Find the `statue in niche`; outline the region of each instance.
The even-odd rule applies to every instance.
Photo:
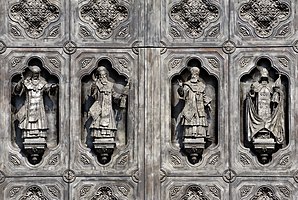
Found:
[[[179,95],[185,100],[185,105],[181,113],[181,124],[184,128],[184,138],[191,138],[208,137],[208,131],[207,112],[210,112],[211,110],[210,104],[212,100],[210,97],[206,96],[205,91],[206,85],[199,80],[199,76],[200,70],[198,67],[193,67],[190,69],[191,73],[191,80],[184,82],[185,83],[180,82],[178,90]]]
[[[91,132],[91,136],[93,139],[93,143],[95,151],[99,154],[99,160],[103,165],[110,161],[110,157],[113,152],[116,145],[115,139],[117,130],[116,112],[120,112],[120,110],[115,110],[112,105],[117,102],[119,109],[125,109],[128,90],[129,88],[129,82],[125,87],[123,93],[118,93],[114,88],[114,83],[108,80],[109,74],[105,66],[99,66],[95,73],[92,75],[93,81],[91,85],[91,95],[95,100],[89,110],[89,115],[91,116],[92,120],[90,127]]]
[[[255,151],[259,154],[259,158],[260,162],[264,164],[269,162],[269,158],[272,153],[276,150],[275,144],[280,145],[284,144],[285,136],[285,132],[284,125],[285,121],[284,114],[284,93],[282,90],[281,75],[274,81],[272,81],[266,68],[259,66],[258,69],[260,73],[260,76],[259,80],[251,84],[250,89],[246,96],[246,124],[248,139],[254,146]]]
[[[193,164],[199,162],[201,156],[206,145],[206,141],[210,138],[209,127],[211,112],[211,104],[212,100],[206,93],[206,84],[201,80],[200,75],[200,69],[195,66],[190,68],[191,76],[190,74],[190,79],[184,82],[178,79],[178,87],[177,91],[180,97],[184,102],[184,106],[178,117],[177,122],[182,128],[182,137],[183,147],[188,157],[189,161]]]
[[[24,150],[29,156],[29,160],[33,165],[39,162],[41,157],[44,152],[47,145],[46,139],[47,137],[47,132],[49,128],[46,115],[44,101],[44,93],[55,93],[58,85],[54,83],[48,83],[44,78],[40,76],[41,69],[37,66],[33,65],[28,67],[30,73],[25,76],[21,73],[21,79],[13,88],[13,94],[21,96],[25,93],[26,98],[24,104],[18,111],[16,114],[16,118],[18,121],[18,128],[21,130],[22,134]]]

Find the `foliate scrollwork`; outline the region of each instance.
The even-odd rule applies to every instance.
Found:
[[[208,186],[210,192],[216,197],[220,199],[221,199],[221,190],[215,185],[210,185],[212,186]]]
[[[237,26],[239,33],[244,37],[252,36],[251,35],[251,31],[245,26],[239,23],[238,22]]]
[[[53,22],[58,21],[60,14],[60,10],[58,6],[54,4],[47,0],[21,0],[20,2],[16,3],[11,6],[9,11],[10,17],[13,21],[19,24],[25,31],[28,36],[32,38],[38,38],[42,36],[46,28]]]
[[[58,69],[61,67],[61,61],[56,57],[48,57],[48,59],[52,66]]]
[[[92,186],[93,185],[85,185],[81,187],[80,192],[80,197],[82,197],[86,195],[90,190]]]
[[[128,196],[130,192],[130,190],[129,186],[125,185],[119,185],[121,186],[117,186],[118,191],[124,196]]]
[[[201,186],[197,185],[193,185],[189,186],[186,190],[185,193],[182,197],[181,200],[190,200],[194,199],[205,200],[209,200],[209,198],[205,195],[205,191],[203,190]]]
[[[52,155],[49,159],[48,164],[51,165],[55,165],[59,162],[60,156],[60,154],[56,154]]]
[[[250,62],[252,59],[252,57],[246,56],[245,56],[241,58],[239,62],[241,68],[243,68],[247,66]]]
[[[49,32],[48,37],[50,38],[54,38],[58,37],[61,33],[61,24],[59,24],[55,26],[50,29]]]
[[[18,57],[13,57],[10,61],[10,65],[12,68],[16,67],[23,61],[24,57],[25,56],[16,56]]]
[[[210,1],[206,0],[181,0],[180,2],[174,5],[173,6],[170,10],[170,18],[175,22],[179,24],[185,30],[187,35],[191,38],[198,38],[202,36],[204,32],[204,31],[209,25],[209,24],[218,20],[220,11],[217,5],[210,3]]]
[[[100,187],[97,191],[95,195],[90,199],[92,200],[117,200],[119,199],[115,197],[113,193],[113,190],[109,187],[103,186],[105,187]]]
[[[170,153],[169,157],[170,155],[170,162],[173,167],[181,167],[182,166],[182,162],[181,158],[177,155],[173,153]]]
[[[278,60],[283,67],[289,67],[290,62],[288,58],[286,57],[278,57]]]
[[[83,5],[79,10],[80,18],[85,22],[89,24],[95,29],[96,33],[97,36],[101,39],[106,39],[110,37],[119,24],[127,20],[128,18],[129,13],[128,8],[125,7],[127,6],[122,5],[116,0],[90,0],[88,3]]]
[[[216,25],[211,27],[207,32],[207,36],[213,38],[215,38],[219,36],[220,32],[220,23],[219,23]]]
[[[215,68],[219,68],[220,66],[220,61],[215,57],[208,57],[207,59],[210,65]]]
[[[16,26],[11,24],[9,24],[9,32],[13,37],[20,38],[24,38],[22,33],[20,29]]]
[[[119,156],[118,161],[117,162],[118,166],[123,166],[127,165],[127,164],[129,160],[129,152],[128,152],[126,153],[125,153]]]
[[[291,191],[287,188],[289,187],[283,186],[279,185],[281,186],[277,186],[277,187],[279,190],[284,196],[289,198],[291,195]]]
[[[218,153],[220,152],[216,153],[210,156],[207,162],[208,164],[212,165],[216,165],[218,162],[220,158],[220,153]]]
[[[10,153],[9,156],[9,160],[14,166],[18,166],[21,165],[21,162],[17,156],[17,155]]]
[[[279,165],[280,165],[284,166],[288,164],[290,160],[290,155],[286,155],[282,157],[279,161]]]
[[[48,200],[50,199],[45,196],[44,197],[43,191],[40,187],[36,186],[30,186],[26,191],[24,195],[19,199],[22,200]]]
[[[85,68],[89,67],[92,63],[94,59],[94,57],[86,57],[88,58],[83,58],[80,62],[80,64],[81,68]]]
[[[254,186],[247,185],[242,186],[239,190],[240,192],[240,197],[242,198],[248,195],[251,191],[253,187]]]
[[[80,157],[80,161],[81,161],[83,165],[90,165],[91,162],[88,156],[84,154],[81,154]]]
[[[172,186],[169,190],[169,192],[170,198],[175,196],[179,193],[183,186]]]
[[[245,3],[240,6],[239,13],[240,18],[244,21],[249,23],[255,30],[255,32],[259,37],[263,38],[271,36],[275,27],[279,25],[280,22],[286,20],[290,15],[290,8],[288,4],[280,2],[279,0],[249,0],[249,2]]]
[[[181,38],[181,34],[179,30],[175,27],[174,26],[170,26],[169,30],[170,29],[169,31],[170,35],[174,38]]]
[[[242,165],[245,166],[250,165],[251,161],[249,157],[244,153],[239,153],[239,159]]]
[[[125,38],[129,36],[130,28],[130,26],[128,25],[123,27],[122,27],[117,34],[117,37],[120,38]]]
[[[274,190],[271,187],[267,186],[263,186],[259,187],[259,188],[255,194],[251,199],[252,200],[266,199],[271,200],[280,200],[276,195]]]
[[[277,31],[277,32],[276,36],[281,37],[285,37],[289,34],[291,30],[290,25],[290,23],[288,23],[280,27]]]
[[[23,187],[21,186],[16,186],[12,187],[9,191],[9,197],[12,198],[18,194]]]
[[[51,195],[57,198],[60,198],[60,190],[56,187],[58,186],[53,185],[50,185],[46,186],[48,190]]]

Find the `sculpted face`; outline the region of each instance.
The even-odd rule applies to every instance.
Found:
[[[107,73],[106,72],[102,70],[102,71],[99,72],[99,79],[102,83],[106,83],[107,81]]]
[[[32,78],[34,80],[38,80],[39,78],[39,74],[40,73],[37,72],[33,73]]]

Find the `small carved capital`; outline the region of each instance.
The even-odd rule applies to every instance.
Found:
[[[164,169],[160,169],[160,182],[164,182],[166,180],[167,176],[167,174],[165,170]]]
[[[0,184],[4,182],[6,177],[4,173],[1,171],[0,172]]]
[[[4,42],[2,41],[0,41],[0,54],[4,53],[5,52],[7,47],[6,46]]]
[[[63,180],[68,183],[72,183],[76,178],[75,173],[73,170],[65,170],[63,174]]]
[[[223,180],[228,183],[231,183],[235,181],[236,179],[236,172],[230,169],[226,170],[225,170],[223,174]]]
[[[71,54],[75,53],[77,48],[76,44],[72,41],[68,41],[64,44],[64,48],[63,48],[65,52],[65,53],[70,54]]]
[[[222,47],[224,52],[227,54],[231,54],[236,50],[236,46],[234,42],[230,41],[225,41],[227,42],[224,42]]]
[[[139,182],[139,173],[138,169],[134,171],[133,172],[131,177],[134,182],[137,183]]]
[[[296,172],[295,172],[293,176],[294,180],[298,183],[298,171]]]
[[[293,49],[297,54],[298,52],[298,40],[296,40],[293,44]]]

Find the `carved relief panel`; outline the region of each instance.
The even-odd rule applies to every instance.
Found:
[[[0,20],[4,27],[0,33],[0,39],[5,41],[6,45],[10,46],[21,45],[31,45],[32,43],[36,46],[42,46],[46,45],[51,46],[62,46],[63,43],[68,40],[68,31],[65,29],[68,27],[68,23],[69,19],[66,11],[68,8],[68,1],[37,0],[39,1],[29,0],[16,0],[14,1],[2,1],[1,4],[3,8],[4,13],[1,15]]]
[[[188,180],[184,177],[174,178],[170,178],[161,184],[165,188],[162,194],[161,199],[174,200],[189,200],[193,199],[208,200],[218,200],[223,199],[228,196],[228,192],[227,188],[228,184],[224,182],[221,178],[217,179],[218,178],[208,178],[208,180],[201,178],[188,178]]]
[[[286,0],[276,0],[262,1],[260,0],[256,1],[248,0],[246,1],[239,1],[235,2],[234,7],[234,12],[232,12],[231,21],[232,40],[238,45],[248,44],[251,45],[255,44],[270,45],[284,44],[291,45],[296,36],[295,30],[297,26],[297,22],[294,19],[296,15],[294,1]]]
[[[69,107],[64,103],[68,101],[67,95],[68,89],[66,86],[67,79],[65,75],[68,71],[68,64],[64,55],[55,50],[49,51],[29,51],[24,49],[14,50],[8,49],[2,56],[2,69],[1,74],[6,77],[5,82],[2,87],[3,94],[1,98],[4,119],[3,134],[4,148],[1,155],[1,160],[4,161],[2,170],[7,175],[23,176],[37,170],[39,175],[53,175],[58,173],[62,174],[67,165],[67,156],[66,151],[69,138],[67,133],[68,125],[67,121],[68,115],[65,110]]]
[[[163,123],[161,127],[161,145],[161,168],[172,177],[184,175],[199,176],[203,174],[211,174],[221,176],[227,166],[227,156],[224,144],[228,144],[228,139],[225,133],[227,122],[222,114],[226,107],[226,99],[224,91],[227,79],[223,78],[224,60],[225,56],[220,49],[207,52],[198,48],[195,52],[186,50],[183,51],[169,50],[162,55],[161,70],[162,77],[164,77],[161,81],[163,98],[161,101]],[[165,116],[172,116],[170,118]]]
[[[73,183],[72,184],[70,192],[71,196],[70,198],[77,199],[88,199],[95,200],[99,199],[116,200],[125,200],[136,199],[138,198],[136,194],[136,186],[137,184],[130,179],[129,178],[125,178],[120,180],[114,179],[109,179],[101,180],[97,177],[98,178],[80,178]]]
[[[138,169],[138,163],[137,154],[139,142],[139,136],[136,131],[138,127],[135,121],[138,114],[138,96],[137,85],[142,83],[135,83],[136,75],[138,71],[138,63],[133,52],[113,51],[102,51],[89,49],[88,51],[78,51],[73,55],[72,88],[71,95],[73,100],[71,103],[72,110],[71,129],[72,136],[79,139],[71,141],[71,150],[73,153],[71,157],[71,168],[83,174],[102,174],[108,172],[112,174],[120,174],[131,177]],[[82,168],[85,171],[81,172]]]
[[[52,178],[43,178],[44,183],[40,183],[40,178],[21,178],[17,179],[11,178],[7,179],[1,186],[1,190],[0,195],[1,199],[7,199],[30,200],[34,199],[35,200],[49,200],[68,199],[67,184],[62,181],[62,179]]]
[[[235,81],[231,86],[232,90],[239,93],[238,101],[237,105],[233,106],[231,112],[237,110],[231,115],[233,124],[236,120],[239,126],[234,126],[232,130],[233,134],[232,155],[233,165],[232,169],[237,169],[237,173],[253,174],[258,171],[264,173],[273,174],[281,172],[285,172],[290,174],[294,164],[291,160],[295,153],[295,146],[294,139],[296,134],[295,129],[292,125],[293,116],[292,113],[296,106],[292,99],[296,92],[294,88],[295,82],[293,69],[295,68],[296,60],[291,51],[284,50],[282,55],[279,51],[272,50],[267,52],[247,50],[248,51],[239,51],[230,63],[235,63],[232,73],[233,80],[238,76],[238,85]],[[229,98],[237,99],[235,95]]]
[[[104,44],[109,46],[126,45],[131,44],[138,41],[139,18],[140,12],[138,8],[140,1],[114,0],[101,0],[91,1],[93,0],[77,1],[71,1],[72,15],[72,21],[74,22],[71,26],[71,32],[73,40],[75,40],[78,45],[85,46],[94,46],[94,44]]]
[[[188,0],[179,0],[173,1],[165,0],[161,2],[162,6],[161,13],[162,18],[161,23],[161,41],[168,46],[197,46],[198,43],[203,43],[207,45],[214,44],[220,47],[222,43],[227,40],[227,34],[228,36],[227,28],[224,27],[227,22],[228,9],[227,9],[228,1],[220,1]]]
[[[287,178],[277,178],[279,179],[265,178],[263,176],[262,180],[260,180],[256,178],[251,178],[241,179],[241,178],[234,183],[232,184],[231,188],[233,194],[234,194],[231,198],[232,200],[237,199],[244,200],[248,199],[252,200],[265,199],[275,200],[290,199],[295,199],[297,195],[297,188],[295,183]]]

